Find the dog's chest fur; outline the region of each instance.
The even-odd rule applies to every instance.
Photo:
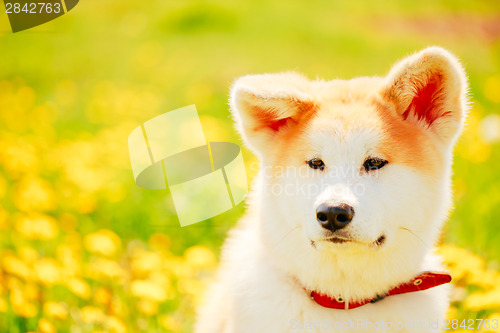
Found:
[[[448,302],[449,286],[445,285],[423,291],[388,297],[376,303],[349,310],[343,310],[324,308],[311,299],[306,289],[294,278],[288,275],[276,266],[262,247],[258,230],[247,223],[245,228],[238,229],[228,238],[224,250],[226,255],[216,282],[207,296],[207,304],[202,311],[203,317],[199,321],[210,327],[197,328],[199,332],[219,332],[223,333],[238,332],[244,333],[265,332],[375,332],[437,332],[437,325],[442,328],[444,315]],[[428,258],[424,270],[435,270],[440,268],[435,258]],[[356,284],[356,280],[349,283]]]

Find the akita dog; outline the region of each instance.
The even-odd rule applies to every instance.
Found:
[[[430,47],[397,63],[386,77],[363,77],[350,80],[312,81],[296,73],[267,74],[244,76],[236,81],[231,89],[230,105],[238,128],[245,142],[260,160],[260,169],[249,198],[247,214],[230,234],[223,249],[220,268],[215,282],[206,297],[206,303],[200,310],[196,327],[197,333],[311,332],[335,331],[356,332],[428,332],[441,330],[445,323],[450,276],[444,272],[433,250],[450,206],[450,178],[453,146],[462,129],[467,109],[467,81],[463,68],[452,54],[440,47]]]

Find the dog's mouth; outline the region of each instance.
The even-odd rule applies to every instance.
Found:
[[[353,243],[378,247],[382,246],[385,242],[386,241],[386,237],[385,235],[381,235],[378,239],[372,242],[368,243],[355,239],[336,236],[331,237],[322,239],[320,241],[328,242],[336,244]],[[316,244],[316,241],[311,240],[311,244],[314,248]]]
[[[353,242],[356,240],[344,238],[338,237],[332,237],[324,240],[338,244],[349,242]]]
[[[340,244],[352,243],[359,244],[365,244],[365,243],[361,241],[354,238],[350,238],[335,236],[330,237],[321,239],[318,240],[318,241],[327,243]],[[311,244],[315,243],[314,242],[313,240]]]

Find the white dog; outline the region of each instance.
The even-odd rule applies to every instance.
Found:
[[[231,233],[224,247],[216,281],[207,295],[205,304],[200,310],[196,328],[197,333],[319,332],[332,331],[360,332],[436,332],[443,328],[445,312],[448,306],[449,276],[442,272],[440,261],[432,252],[450,206],[450,176],[453,146],[462,128],[467,109],[467,83],[463,69],[455,57],[441,48],[430,47],[397,63],[386,77],[359,78],[351,80],[311,81],[296,73],[253,75],[240,78],[233,86],[230,103],[238,128],[247,144],[260,159],[261,168],[248,202],[248,213]]]

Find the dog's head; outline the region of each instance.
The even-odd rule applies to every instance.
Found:
[[[449,205],[449,184],[452,148],[462,128],[466,111],[466,81],[463,69],[451,54],[441,48],[431,47],[411,56],[396,64],[386,77],[360,78],[351,80],[311,81],[296,73],[254,75],[242,77],[234,84],[231,95],[231,105],[238,128],[247,144],[261,160],[258,198],[259,214],[264,219],[263,230],[270,242],[278,242],[289,233],[300,230],[300,237],[293,241],[323,251],[337,251],[360,250],[377,251],[403,244],[411,244],[417,247],[431,245],[437,237],[441,223]]]

